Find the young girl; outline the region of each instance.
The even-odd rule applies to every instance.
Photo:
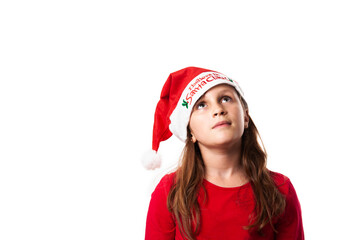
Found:
[[[157,151],[161,141],[165,141],[173,134],[186,143],[184,148],[178,170],[164,176],[152,194],[147,217],[145,240],[172,240],[176,239],[203,240],[282,239],[304,239],[300,205],[294,188],[289,179],[281,174],[266,169],[266,152],[257,141],[260,137],[256,127],[249,114],[249,109],[239,85],[233,80],[218,72],[194,67],[189,67],[170,74],[162,90],[160,100],[157,105],[153,133],[153,151]],[[147,168],[152,169],[160,166],[160,160],[156,157],[146,164]]]

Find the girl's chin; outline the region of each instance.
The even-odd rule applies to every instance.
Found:
[[[206,146],[208,146],[212,148],[228,148],[235,145],[236,144],[241,142],[241,139],[226,137],[219,137],[211,141],[207,141],[199,142],[199,144]]]

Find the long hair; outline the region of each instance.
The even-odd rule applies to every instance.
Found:
[[[241,146],[239,150],[241,154],[239,160],[241,165],[250,181],[253,190],[256,203],[254,213],[250,218],[250,224],[244,228],[248,230],[254,229],[260,233],[263,228],[269,223],[275,232],[277,232],[272,222],[273,218],[281,214],[285,208],[285,198],[279,191],[272,179],[271,174],[266,167],[266,161],[267,155],[258,131],[250,116],[249,125],[243,132]],[[204,187],[202,183],[205,175],[205,167],[198,144],[191,141],[191,135],[188,127],[188,135],[181,158],[180,165],[175,175],[174,183],[169,193],[167,200],[167,208],[173,215],[183,237],[189,240],[195,240],[195,237],[199,230],[200,226],[200,211],[199,204],[197,200],[199,189]],[[249,109],[246,101],[239,95],[241,103],[244,109]]]

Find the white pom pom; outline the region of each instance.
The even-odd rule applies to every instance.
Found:
[[[161,165],[161,159],[160,154],[153,150],[150,150],[145,153],[144,154],[142,158],[142,163],[144,167],[148,170],[153,170],[160,167]]]

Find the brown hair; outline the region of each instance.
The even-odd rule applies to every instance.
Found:
[[[254,215],[250,216],[250,225],[244,229],[255,229],[260,233],[262,229],[266,224],[270,223],[271,227],[276,231],[272,222],[273,217],[280,215],[285,209],[285,197],[280,193],[272,179],[271,174],[266,167],[266,161],[267,155],[264,146],[259,144],[259,140],[262,141],[255,125],[249,115],[249,126],[244,131],[240,150],[241,154],[239,161],[249,179],[255,196],[256,204]],[[195,240],[195,237],[199,230],[200,224],[200,210],[197,198],[200,187],[204,188],[202,183],[205,175],[205,167],[198,144],[191,141],[191,135],[188,127],[188,135],[182,155],[180,165],[175,175],[174,183],[169,193],[167,200],[167,208],[173,215],[179,227],[182,236],[190,240]],[[239,95],[243,108],[247,110],[248,106],[245,100]]]

